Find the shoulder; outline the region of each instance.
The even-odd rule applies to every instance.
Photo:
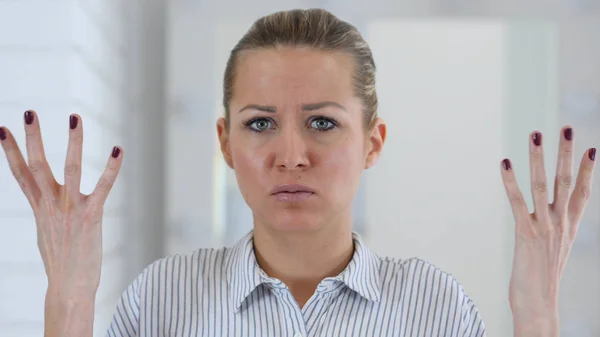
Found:
[[[475,304],[456,277],[431,263],[419,258],[401,259],[380,257],[380,270],[381,289],[383,298],[395,298],[398,305],[415,310],[419,310],[422,315],[424,310],[431,320],[438,323],[451,331],[460,331],[461,335],[470,336],[485,336],[485,327],[483,321]]]
[[[178,299],[184,302],[186,294],[193,289],[206,289],[217,286],[221,288],[227,284],[227,271],[226,262],[229,250],[228,248],[210,249],[200,249],[184,254],[173,254],[158,259],[147,265],[129,285],[122,296],[133,298],[135,304],[141,315],[156,301],[164,302]]]
[[[172,254],[158,259],[148,264],[138,277],[138,282],[140,282],[142,287],[152,282],[157,282],[161,280],[190,279],[196,280],[205,278],[210,275],[224,275],[227,258],[230,248],[225,247],[217,249],[211,248],[198,249],[189,253]]]
[[[425,291],[430,291],[440,289],[453,289],[457,295],[465,295],[463,287],[453,275],[445,271],[433,264],[420,258],[415,257],[407,259],[402,259],[386,257],[380,257],[380,276],[382,285],[393,283],[400,283],[404,286],[407,286]]]
[[[151,321],[156,313],[154,309],[159,303],[184,303],[191,289],[207,288],[209,283],[214,286],[225,280],[225,265],[229,250],[227,247],[218,249],[199,249],[187,254],[174,254],[160,258],[148,264],[127,287],[122,294],[108,330],[108,336],[120,336],[127,337],[140,335],[140,329],[144,329],[143,322]]]

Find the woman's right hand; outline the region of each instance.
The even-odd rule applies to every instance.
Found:
[[[55,179],[45,156],[38,117],[34,111],[26,111],[24,117],[25,123],[27,163],[14,138],[6,127],[0,128],[0,142],[6,153],[10,168],[32,208],[36,221],[38,245],[48,279],[48,294],[62,303],[78,297],[95,298],[100,279],[102,256],[102,224],[103,206],[116,179],[122,162],[122,150],[118,147],[114,147],[106,168],[92,194],[86,195],[80,193],[83,131],[81,118],[77,115],[70,115],[70,133],[64,173],[64,185],[60,185]]]

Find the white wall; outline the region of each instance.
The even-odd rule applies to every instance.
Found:
[[[68,115],[75,112],[82,116],[85,136],[82,189],[85,194],[92,191],[106,163],[113,145],[124,145],[125,126],[123,116],[127,102],[127,79],[124,72],[127,50],[124,39],[124,13],[119,2],[77,1],[48,2],[44,1],[0,1],[0,123],[10,128],[24,150],[23,112],[27,109],[35,109],[40,117],[47,156],[58,181],[63,182],[62,176],[68,136]],[[43,308],[46,286],[46,277],[36,243],[35,223],[29,205],[11,175],[4,154],[0,158],[0,255],[0,336],[22,337],[42,336],[43,327]],[[104,225],[104,255],[103,276],[97,298],[97,332],[104,330],[125,281],[119,276],[125,268],[125,237],[121,234],[124,227],[123,184],[117,184],[107,204]]]
[[[368,28],[367,35],[377,63],[381,117],[389,123],[388,140],[381,160],[376,167],[367,173],[367,239],[375,251],[383,255],[407,258],[414,256],[421,257],[457,277],[478,306],[491,336],[508,336],[512,334],[508,295],[514,229],[500,174],[500,162],[506,155],[512,159],[520,181],[527,182],[528,168],[528,133],[537,127],[547,134],[557,131],[555,99],[556,67],[545,55],[551,54],[554,46],[552,35],[536,26],[518,31],[544,41],[531,48],[514,49],[508,23],[490,20],[468,23],[450,20],[415,20],[403,21],[375,21]],[[522,82],[518,98],[508,88]],[[557,137],[551,133],[544,139],[551,145]],[[537,55],[542,67],[532,63]],[[522,184],[523,192],[527,193],[527,184]],[[548,162],[553,162],[553,155],[549,154]],[[527,72],[518,72],[525,65]],[[540,116],[538,107],[546,112]],[[512,116],[517,111],[518,119]]]
[[[167,148],[165,166],[167,176],[166,195],[165,249],[167,254],[192,251],[200,247],[212,247],[220,245],[212,226],[215,213],[213,197],[213,176],[214,172],[213,159],[217,152],[213,150],[216,143],[216,96],[211,79],[219,75],[214,71],[215,58],[212,52],[215,41],[214,31],[206,28],[213,19],[208,12],[201,10],[205,3],[198,1],[169,2],[168,20],[166,97],[167,111],[165,130]]]

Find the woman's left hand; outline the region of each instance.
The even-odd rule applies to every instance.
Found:
[[[573,130],[569,127],[564,127],[561,131],[561,136],[556,177],[554,184],[554,202],[549,204],[547,181],[544,165],[542,135],[539,131],[532,133],[529,141],[530,155],[531,187],[535,211],[530,214],[508,159],[502,161],[502,176],[515,220],[515,247],[513,265],[509,291],[510,306],[513,314],[514,336],[542,336],[547,337],[559,335],[558,308],[558,297],[560,280],[576,235],[578,225],[591,194],[592,180],[596,150],[593,148],[586,151],[581,162],[575,185],[573,187]]]

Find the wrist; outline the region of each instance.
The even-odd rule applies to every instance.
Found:
[[[78,304],[76,303],[86,302],[90,300],[95,301],[96,294],[98,289],[94,287],[79,288],[73,287],[69,287],[65,288],[55,284],[49,283],[46,294],[46,298],[47,298],[67,304],[68,303]]]

